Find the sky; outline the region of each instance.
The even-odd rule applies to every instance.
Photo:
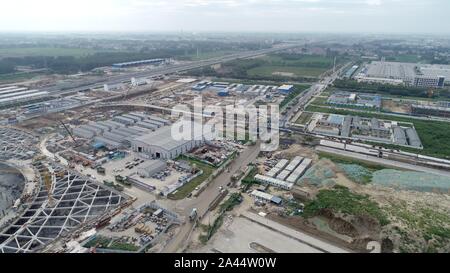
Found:
[[[0,0],[1,13],[0,20],[0,31],[44,31],[71,32],[75,31],[160,32],[170,31],[215,32],[310,32],[343,33],[419,33],[450,34],[450,0],[444,0],[38,0]]]

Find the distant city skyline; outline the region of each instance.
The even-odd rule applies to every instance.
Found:
[[[413,33],[450,34],[450,1],[444,0],[169,0],[82,0],[74,1],[52,0],[15,0],[2,3],[2,15],[0,19],[0,31],[73,31],[164,32],[169,31],[216,32],[324,32],[347,33]]]

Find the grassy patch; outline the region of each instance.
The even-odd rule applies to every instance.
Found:
[[[329,57],[294,54],[289,54],[282,53],[278,54],[273,54],[258,58],[264,61],[264,64],[258,67],[253,68],[247,71],[250,76],[257,76],[264,77],[279,76],[287,78],[292,77],[318,77],[332,67],[333,62],[333,58]],[[288,73],[285,75],[282,73]]]
[[[14,47],[10,48],[0,48],[0,58],[11,57],[17,57],[40,56],[50,56],[54,57],[65,56],[71,56],[78,57],[85,56],[93,54],[98,51],[93,49],[83,48],[69,48],[47,47]]]
[[[390,56],[385,59],[388,61],[400,62],[417,63],[423,60],[417,55],[413,54],[399,54],[401,55]]]
[[[394,149],[399,149],[410,152],[424,154],[426,155],[450,159],[450,141],[448,141],[450,134],[450,123],[446,122],[422,120],[392,116],[374,113],[358,112],[353,111],[336,109],[314,106],[308,106],[306,110],[313,112],[331,113],[345,115],[352,115],[364,117],[375,117],[381,119],[403,122],[413,123],[416,130],[422,142],[424,149],[420,150],[388,144],[376,143],[376,145]]]
[[[252,169],[251,170],[241,181],[241,184],[244,185],[243,192],[247,191],[251,186],[255,184],[260,184],[254,178],[254,176],[258,173],[258,169],[254,166],[251,166]]]
[[[84,247],[89,248],[94,247],[103,248],[107,248],[113,239],[101,236],[96,236],[96,237],[87,242],[84,246]]]
[[[213,51],[201,52],[197,55],[198,54],[192,54],[187,56],[187,58],[193,61],[203,60],[206,59],[220,57],[233,53],[233,51],[227,50],[220,50],[218,51]]]
[[[450,251],[450,216],[447,212],[425,205],[416,204],[412,207],[405,202],[396,202],[386,209],[389,214],[402,224],[402,228],[397,227],[395,231],[401,236],[400,247],[405,252],[446,252]]]
[[[270,54],[262,57],[250,59],[230,61],[221,65],[220,69],[215,70],[210,67],[203,68],[190,71],[189,74],[193,76],[204,76],[252,80],[275,81],[279,82],[294,81],[303,81],[312,82],[320,75],[328,70],[332,67],[334,59],[331,57],[313,56],[298,54]],[[342,61],[340,58],[338,61]]]
[[[119,250],[134,252],[138,251],[139,249],[139,247],[135,246],[137,245],[126,243],[114,241],[108,248],[108,249]]]
[[[203,225],[202,227],[206,232],[206,234],[202,234],[199,238],[202,243],[205,244],[217,231],[221,226],[223,224],[223,220],[224,216],[227,211],[231,211],[235,206],[239,205],[242,201],[242,196],[238,193],[233,193],[220,207],[220,212],[218,218],[214,221],[212,225],[206,226]]]
[[[328,102],[328,98],[320,97],[316,97],[318,98],[315,98],[313,102],[312,103],[312,104],[317,105],[328,105],[327,102]]]
[[[343,156],[331,154],[323,152],[318,152],[319,158],[321,159],[325,158],[330,160],[334,162],[335,163],[353,165],[359,165],[364,167],[372,171],[377,171],[382,170],[387,168],[384,166],[369,162],[366,162],[359,160]]]
[[[265,65],[260,67],[254,68],[249,70],[248,73],[251,76],[255,76],[270,77],[275,75],[285,77],[287,78],[292,77],[299,77],[303,76],[312,77],[318,77],[329,69],[325,68],[303,67],[291,67],[281,66]]]
[[[201,162],[189,159],[188,161],[192,164],[196,164],[197,168],[201,169],[203,172],[203,174],[193,179],[193,180],[179,188],[175,193],[169,195],[169,198],[173,199],[178,200],[185,198],[197,187],[210,177],[212,173],[216,170],[216,168]]]
[[[380,208],[376,202],[370,200],[369,196],[356,194],[352,193],[348,188],[340,186],[336,186],[330,190],[321,190],[317,196],[316,199],[306,204],[304,212],[305,217],[312,217],[318,214],[323,209],[330,209],[334,211],[357,216],[369,216],[379,221],[382,226],[387,225],[389,222],[388,218]]]
[[[20,73],[4,74],[0,74],[0,83],[3,82],[8,82],[26,80],[31,79],[37,76],[45,75],[45,73],[39,72],[32,72],[30,73]]]
[[[133,244],[128,243],[124,242],[120,242],[119,239],[115,239],[102,236],[97,236],[91,240],[83,246],[87,248],[94,247],[113,250],[120,250],[124,251],[135,252],[139,250],[139,247]]]
[[[300,124],[305,124],[312,118],[313,114],[314,113],[307,112],[303,112],[300,116],[295,123]]]

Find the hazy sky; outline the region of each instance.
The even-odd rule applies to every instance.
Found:
[[[289,32],[372,32],[395,33],[402,32],[425,33],[450,33],[450,0],[444,0],[0,0],[0,31],[170,31],[228,31]]]

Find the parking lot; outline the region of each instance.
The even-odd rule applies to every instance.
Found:
[[[122,159],[111,160],[101,166],[105,169],[105,174],[100,174],[94,169],[77,166],[80,171],[86,175],[94,177],[97,181],[108,181],[115,182],[117,175],[134,179],[144,183],[144,184],[155,188],[155,193],[163,192],[172,187],[176,186],[180,182],[178,182],[181,177],[186,176],[186,173],[174,169],[169,167],[162,173],[158,175],[160,179],[156,178],[144,178],[138,175],[138,169],[147,161],[139,158],[136,154],[131,154]]]

